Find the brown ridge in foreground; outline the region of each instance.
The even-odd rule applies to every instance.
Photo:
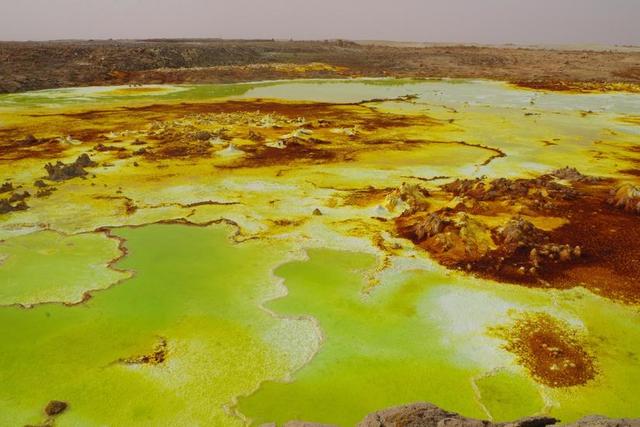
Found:
[[[545,416],[534,416],[510,422],[495,423],[490,421],[468,418],[455,413],[444,410],[430,403],[417,403],[408,405],[395,407],[370,414],[363,421],[359,423],[357,427],[543,427],[559,425],[560,420]],[[565,424],[566,427],[640,427],[640,419],[612,419],[596,415],[588,416],[570,424]],[[298,421],[292,421],[284,424],[284,427],[337,427],[332,425]],[[261,427],[275,426],[275,424],[266,424]]]

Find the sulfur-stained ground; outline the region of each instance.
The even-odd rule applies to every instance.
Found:
[[[634,389],[639,379],[640,275],[640,97],[626,87],[522,87],[496,82],[461,80],[358,79],[335,81],[291,81],[229,85],[165,85],[75,88],[0,96],[0,384],[0,423],[75,425],[238,425],[299,419],[350,426],[372,410],[426,400],[471,417],[505,420],[544,412],[568,421],[596,412],[616,417],[638,417]],[[69,403],[60,415],[45,415],[43,409],[51,399]]]

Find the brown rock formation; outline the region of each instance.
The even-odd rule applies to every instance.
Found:
[[[610,191],[610,196],[607,201],[610,204],[625,211],[640,214],[640,187],[630,184],[623,184]]]
[[[92,161],[86,153],[84,153],[77,158],[75,162],[69,164],[65,164],[59,161],[54,164],[48,163],[44,166],[48,174],[48,179],[52,181],[62,181],[87,175],[85,167],[91,167],[96,165],[96,163]]]
[[[609,193],[610,180],[584,175],[574,168],[567,167],[535,178],[457,179],[440,187],[441,192],[436,191],[422,203],[414,204],[415,208],[406,208],[394,219],[397,236],[409,239],[446,267],[469,271],[479,276],[503,282],[535,287],[573,288],[579,284],[600,295],[629,303],[640,303],[640,287],[637,280],[640,274],[640,230],[637,213],[640,213],[640,187],[632,184],[621,184]],[[436,210],[430,209],[430,205],[446,206]],[[401,188],[394,193],[401,194]],[[558,226],[558,220],[565,221]]]
[[[58,415],[65,411],[69,405],[65,402],[56,400],[53,400],[49,402],[45,408],[45,413],[49,416],[53,416]]]
[[[357,427],[479,427],[543,427],[555,424],[558,420],[545,416],[526,418],[521,420],[505,423],[493,423],[489,421],[478,420],[465,417],[453,412],[446,411],[430,403],[417,403],[388,409],[368,415]]]
[[[356,427],[543,427],[559,425],[561,421],[549,416],[532,416],[509,422],[501,422],[497,423],[465,417],[454,412],[444,410],[430,403],[416,403],[390,408],[369,414]],[[592,414],[573,423],[564,425],[566,427],[640,427],[640,419],[612,419]],[[337,427],[333,425],[301,421],[289,421],[282,427]],[[276,427],[275,423],[265,424],[259,427]]]

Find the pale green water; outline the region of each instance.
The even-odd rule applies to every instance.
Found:
[[[430,277],[430,281],[408,280],[366,298],[361,295],[363,270],[375,266],[370,256],[321,250],[310,251],[311,261],[289,264],[276,271],[285,278],[290,293],[287,297],[269,304],[276,312],[294,315],[310,313],[318,320],[326,336],[321,350],[309,365],[296,374],[293,384],[265,384],[257,394],[240,405],[240,410],[253,418],[257,424],[269,421],[283,423],[288,420],[301,419],[345,425],[353,425],[365,415],[378,409],[405,403],[430,399],[435,404],[478,417],[484,416],[479,406],[473,402],[473,391],[468,378],[478,373],[474,366],[456,366],[451,363],[449,350],[439,344],[440,334],[436,322],[421,319],[417,312],[420,296],[440,278]]]
[[[316,357],[295,375],[293,383],[267,383],[254,395],[240,402],[240,410],[258,423],[272,421],[282,423],[293,418],[352,426],[367,414],[381,408],[420,401],[428,401],[468,416],[505,421],[547,411],[565,421],[571,421],[589,413],[604,413],[619,417],[637,415],[635,394],[640,375],[637,357],[640,352],[640,316],[637,310],[606,301],[579,290],[565,292],[536,290],[426,272],[405,273],[387,282],[368,296],[363,295],[362,270],[373,266],[373,260],[365,255],[313,249],[310,261],[291,263],[277,269],[290,291],[288,296],[268,304],[278,313],[293,314],[309,313],[318,320],[326,338]],[[488,333],[490,327],[508,322],[512,315],[527,311],[543,311],[566,320],[589,333],[600,371],[599,377],[585,386],[555,389],[536,385]]]
[[[55,423],[60,426],[115,425],[238,425],[241,421],[224,410],[223,405],[231,405],[235,396],[249,393],[265,379],[283,377],[310,356],[317,336],[307,320],[279,320],[259,308],[261,301],[278,291],[268,273],[282,253],[276,248],[253,242],[233,247],[227,239],[230,229],[221,225],[204,228],[170,225],[153,225],[141,228],[117,230],[126,240],[130,254],[117,266],[135,271],[135,277],[107,291],[97,293],[93,299],[79,306],[45,305],[28,310],[10,307],[0,308],[0,425],[7,426],[41,422],[42,407],[51,399],[68,401],[71,409]],[[151,352],[161,336],[168,342],[168,361],[158,366],[126,366],[115,362],[121,359]]]
[[[376,99],[391,99],[406,95],[417,95],[416,106],[423,111],[426,106],[436,107],[444,105],[455,108],[491,107],[496,108],[519,108],[533,110],[565,112],[588,111],[599,113],[629,114],[640,113],[640,101],[637,94],[621,93],[587,94],[572,94],[534,91],[509,87],[506,83],[482,80],[430,79],[336,79],[332,80],[297,80],[249,83],[148,86],[164,89],[156,93],[110,94],[113,90],[127,87],[96,87],[43,90],[16,94],[0,94],[0,107],[41,106],[67,106],[138,101],[165,102],[174,100],[185,101],[203,101],[221,98],[271,98],[288,100],[339,103],[350,103]]]
[[[22,304],[28,305],[46,302],[57,302],[76,303],[81,301],[85,292],[108,287],[128,277],[128,273],[115,271],[107,267],[107,262],[121,256],[117,240],[108,238],[101,233],[83,234],[67,236],[51,231],[44,231],[19,237],[0,243],[0,305]]]
[[[286,256],[287,248],[256,240],[233,246],[227,239],[230,229],[222,226],[151,225],[146,227],[117,229],[116,234],[127,239],[128,256],[116,266],[135,272],[135,276],[78,306],[44,305],[32,309],[0,308],[0,425],[39,423],[41,410],[50,399],[68,400],[72,409],[60,417],[57,425],[241,425],[241,420],[224,408],[233,407],[236,397],[242,396],[238,410],[257,423],[301,419],[350,426],[371,411],[403,403],[429,401],[468,416],[504,420],[544,411],[543,399],[553,402],[549,412],[567,421],[594,412],[615,416],[633,416],[640,373],[636,355],[640,353],[640,315],[634,310],[578,290],[566,292],[537,290],[495,284],[434,272],[418,271],[392,275],[369,295],[363,294],[365,272],[376,265],[371,255],[325,250],[310,250],[310,261],[291,262],[277,269],[290,293],[266,305],[278,315],[292,315],[291,320],[277,318],[259,307],[280,294],[269,272]],[[500,341],[487,334],[488,328],[508,322],[511,314],[524,311],[546,311],[589,332],[601,375],[584,387],[552,390],[537,386],[500,346]],[[167,360],[161,365],[122,365],[118,360],[152,352],[155,344],[164,337],[168,346]],[[317,354],[305,365],[319,345],[317,332],[307,315],[314,316],[325,338]]]

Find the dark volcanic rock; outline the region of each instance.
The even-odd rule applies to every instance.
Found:
[[[10,203],[14,203],[23,201],[31,196],[31,195],[28,191],[24,191],[21,193],[16,192],[11,195],[8,200]]]
[[[36,145],[40,142],[39,141],[34,135],[30,134],[31,135],[28,135],[24,138],[23,143],[26,145]]]
[[[36,198],[41,198],[50,196],[56,189],[55,187],[48,187],[46,188],[45,188],[38,190],[36,194]]]
[[[8,181],[6,182],[0,186],[0,194],[3,193],[9,192],[14,190],[14,187],[12,183]]]
[[[74,163],[68,165],[59,161],[55,164],[48,163],[45,168],[48,174],[48,179],[55,181],[60,181],[67,180],[73,178],[87,175],[87,172],[80,166]]]
[[[89,156],[85,153],[84,153],[78,157],[74,163],[79,166],[84,167],[89,167],[94,166],[97,164],[91,160]]]
[[[456,413],[452,412],[446,411],[430,403],[417,403],[409,405],[397,407],[385,410],[368,415],[359,425],[359,427],[472,427],[543,427],[556,424],[557,420],[549,417],[534,417],[508,423],[493,423],[489,421],[478,420],[464,417]]]
[[[60,414],[66,410],[68,406],[69,405],[65,402],[56,400],[53,400],[49,402],[45,408],[45,413],[49,416],[55,416]]]
[[[199,141],[208,141],[212,136],[213,135],[209,132],[205,131],[199,131],[194,134],[194,138]]]
[[[44,167],[48,174],[48,179],[54,181],[62,181],[87,175],[87,173],[83,168],[97,165],[95,164],[86,153],[84,153],[78,157],[74,163],[69,164],[65,164],[59,161],[54,164],[49,163]]]
[[[0,214],[3,214],[15,211],[19,211],[28,209],[28,208],[27,204],[23,201],[19,201],[18,203],[13,204],[7,199],[0,199]]]

